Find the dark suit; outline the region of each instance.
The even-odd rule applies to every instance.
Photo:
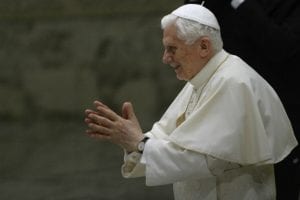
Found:
[[[300,94],[299,84],[300,76],[298,72],[300,68],[300,0],[245,0],[236,10],[231,7],[230,0],[206,0],[204,5],[214,13],[218,19],[221,27],[221,31],[224,42],[224,49],[231,53],[238,55],[263,76],[273,87],[279,95],[285,107],[293,126],[298,142],[300,141],[300,101],[298,98]],[[298,200],[298,194],[300,186],[300,147],[298,146],[284,161],[275,165],[277,192],[277,199],[282,200]]]

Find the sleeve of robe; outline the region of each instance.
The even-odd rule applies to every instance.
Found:
[[[220,174],[227,170],[238,168],[241,166],[234,163],[224,161],[182,148],[168,141],[159,139],[150,139],[147,143],[143,155],[136,152],[131,153],[129,155],[125,153],[125,161],[122,167],[122,173],[124,177],[129,178],[144,176],[146,177],[146,185],[150,186],[167,184],[171,184],[178,181],[210,178]]]

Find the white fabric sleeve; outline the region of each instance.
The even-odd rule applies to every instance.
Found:
[[[232,0],[231,2],[231,6],[235,9],[236,9],[246,0]]]
[[[187,150],[180,147],[170,142],[165,140],[153,139],[149,139],[145,147],[144,152],[140,161],[145,167],[146,185],[151,186],[169,184],[179,181],[190,179],[197,179],[211,177],[213,176],[207,166],[206,156],[196,152]]]
[[[140,159],[142,154],[138,152],[127,153],[126,149],[125,151],[124,149],[124,163],[121,168],[121,172],[123,177],[126,178],[133,178],[145,176],[145,165],[140,163]],[[151,133],[149,132],[144,134],[151,139],[153,137]]]
[[[220,175],[226,171],[239,168],[241,167],[241,165],[234,163],[217,159],[213,157],[185,149],[180,147],[175,144],[165,140],[153,139],[152,138],[147,141],[143,155],[137,152],[133,152],[129,154],[125,151],[124,162],[122,168],[122,175],[126,178],[132,178],[146,176],[146,185],[151,186],[169,184],[179,181],[214,177]]]
[[[123,177],[126,178],[132,178],[145,176],[145,167],[144,165],[140,163],[141,154],[137,152],[133,152],[129,154],[124,150],[124,163],[121,168],[121,172]]]

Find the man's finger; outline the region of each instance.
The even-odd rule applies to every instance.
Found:
[[[102,135],[111,135],[111,130],[104,125],[100,123],[101,124],[95,123],[89,123],[88,126],[91,131]]]
[[[91,119],[86,117],[84,120],[84,121],[86,124],[93,123],[93,121]]]
[[[112,121],[116,121],[119,117],[119,115],[117,115],[114,111],[113,112],[110,108],[98,106],[96,109],[97,109],[99,115],[103,116],[103,117],[108,119]]]
[[[101,102],[97,100],[95,101],[94,102],[95,107],[101,106],[99,107],[110,108],[108,106]]]
[[[90,114],[89,114],[86,121],[90,122],[89,121],[91,122],[89,123],[94,123],[98,125],[106,127],[110,127],[112,126],[112,122],[111,120],[104,117],[100,115],[96,114],[92,114],[94,113]]]
[[[94,132],[91,130],[86,130],[86,133],[89,137],[98,139],[103,140],[110,140],[111,138],[111,136],[109,135],[103,134],[97,133],[99,132]]]
[[[87,116],[92,113],[94,114],[98,114],[96,113],[98,112],[90,109],[87,109],[84,111],[86,116]]]

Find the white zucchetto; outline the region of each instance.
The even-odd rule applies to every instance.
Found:
[[[209,26],[218,30],[220,30],[220,27],[218,22],[214,14],[209,10],[203,6],[198,4],[186,4],[174,10],[172,13],[173,14],[179,17],[195,21],[204,25],[205,25]]]

